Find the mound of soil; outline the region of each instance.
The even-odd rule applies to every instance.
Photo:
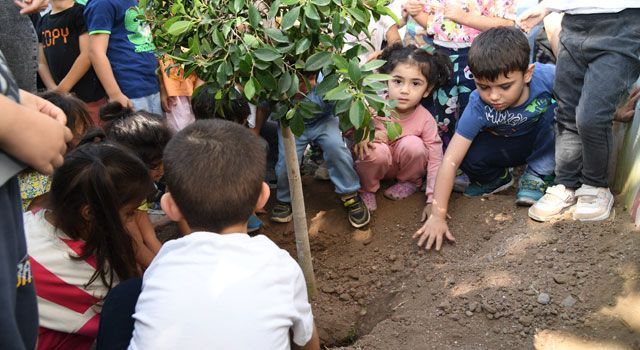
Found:
[[[350,349],[571,349],[640,349],[640,287],[638,283],[640,256],[640,234],[621,207],[615,208],[619,215],[599,224],[563,221],[542,224],[529,220],[525,209],[514,206],[515,190],[484,198],[464,198],[456,194],[452,197],[450,228],[458,242],[445,245],[440,253],[421,251],[410,238],[420,226],[419,217],[424,205],[424,194],[416,194],[401,202],[392,202],[378,195],[378,207],[366,231],[351,228],[331,183],[304,176],[303,182],[317,288],[312,304],[316,322],[324,347]],[[269,223],[266,214],[263,218],[266,226],[260,231],[296,257],[293,225]]]

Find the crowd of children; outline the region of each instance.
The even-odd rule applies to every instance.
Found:
[[[38,96],[20,89],[1,50],[0,55],[0,213],[2,298],[11,317],[0,317],[0,348],[89,349],[97,342],[98,349],[160,349],[212,347],[288,349],[292,343],[309,350],[320,348],[302,272],[290,255],[264,236],[248,236],[263,225],[259,218],[270,196],[269,171],[273,174],[276,201],[268,218],[279,224],[293,220],[282,134],[268,118],[269,105],[251,106],[239,90],[219,100],[208,84],[169,67],[170,61],[157,60],[151,33],[135,0],[89,0],[85,6],[71,0],[51,0],[50,10],[36,23],[39,57],[36,68],[46,90]],[[319,112],[305,122],[305,132],[295,140],[299,159],[311,143],[321,148],[328,175],[353,227],[366,227],[375,209],[383,179],[392,181],[382,192],[387,199],[399,202],[424,188],[426,204],[421,219],[425,223],[413,236],[419,246],[440,250],[445,240],[455,240],[447,225],[449,199],[455,187],[471,198],[501,192],[516,183],[512,168],[523,167],[514,203],[529,207],[528,216],[537,221],[554,220],[570,209],[573,219],[588,221],[608,219],[613,205],[607,170],[612,147],[612,120],[628,121],[640,93],[634,91],[622,109],[615,110],[640,74],[640,6],[634,0],[596,1],[545,0],[516,19],[516,3],[510,0],[480,1],[409,0],[391,5],[402,20],[397,24],[384,17],[371,26],[379,40],[361,60],[379,57],[387,62],[378,70],[391,76],[384,95],[395,103],[390,117],[375,116],[372,138],[353,144],[342,134],[334,108],[312,89],[303,97],[317,105]],[[564,11],[560,38],[549,38],[557,66],[533,62],[527,34],[551,11]],[[153,208],[175,222],[182,237],[161,244],[148,214]],[[389,139],[384,127],[394,121],[403,129],[397,138]],[[43,2],[20,4],[27,11],[36,11]],[[32,90],[20,70],[22,87]]]

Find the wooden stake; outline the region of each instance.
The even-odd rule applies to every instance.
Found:
[[[301,266],[307,285],[309,299],[312,299],[316,291],[315,280],[310,249],[305,207],[300,172],[300,168],[296,150],[295,138],[289,127],[281,126],[284,145],[286,166],[288,173],[288,178],[292,202],[293,219],[297,253],[299,265]]]

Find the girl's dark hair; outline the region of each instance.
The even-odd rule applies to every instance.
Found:
[[[50,91],[42,93],[39,96],[57,106],[66,114],[67,118],[66,126],[72,131],[74,138],[78,140],[82,138],[87,131],[95,126],[94,122],[91,118],[87,110],[87,106],[83,101],[71,94],[65,93],[66,94]],[[83,134],[76,134],[79,126]]]
[[[453,74],[453,67],[449,56],[438,51],[431,52],[413,45],[403,46],[402,43],[397,43],[384,49],[379,59],[388,61],[380,68],[380,73],[390,74],[395,68],[400,63],[418,66],[426,79],[431,91],[433,91],[447,84],[450,80]]]
[[[114,102],[108,104],[101,108],[100,113],[100,117],[104,124],[104,128],[107,139],[118,143],[126,147],[136,154],[150,169],[156,167],[162,159],[162,154],[164,149],[171,138],[171,132],[167,125],[165,120],[160,116],[146,111],[134,111],[130,108],[124,107],[118,102]]]
[[[120,216],[120,210],[127,205],[139,205],[154,192],[154,185],[144,164],[126,150],[113,143],[83,144],[66,156],[64,163],[53,175],[49,200],[54,226],[73,240],[84,239],[85,245],[81,255],[72,258],[81,260],[95,255],[96,271],[86,285],[89,285],[99,278],[106,287],[112,288],[116,276],[120,281],[137,276],[138,272],[131,238],[125,228]]]

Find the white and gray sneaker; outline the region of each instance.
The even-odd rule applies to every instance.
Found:
[[[614,197],[608,188],[591,186],[583,184],[580,188],[576,190],[575,195],[577,198],[577,202],[573,217],[575,220],[586,221],[596,221],[605,220],[610,216],[614,201]]]
[[[565,187],[566,186],[560,184],[554,186],[548,187],[543,197],[542,197],[528,209],[528,216],[534,220],[544,222],[552,219],[561,217],[565,211],[571,208],[576,202],[576,197],[574,191]]]

